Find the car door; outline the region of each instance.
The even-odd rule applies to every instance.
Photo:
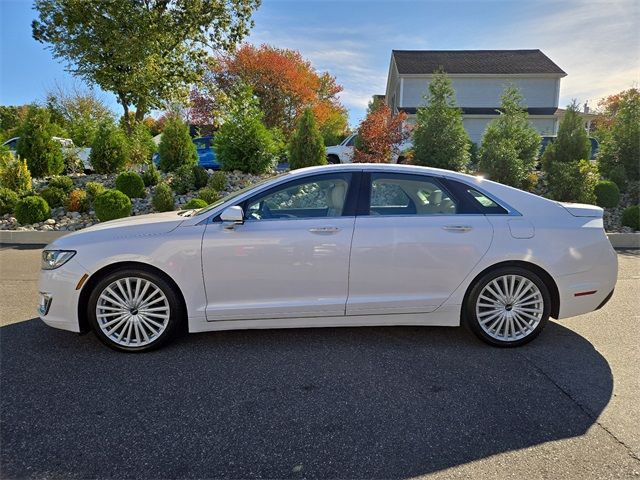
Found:
[[[463,203],[448,191],[444,182],[432,176],[378,172],[363,174],[361,200],[355,226],[350,265],[349,295],[347,305],[347,315],[391,313],[427,313],[436,309],[448,298],[486,253],[492,241],[493,229],[486,217],[463,208]]]
[[[261,319],[344,315],[348,289],[349,256],[355,218],[355,192],[352,186],[353,174],[348,172],[315,175],[290,181],[258,194],[239,204],[244,210],[244,223],[230,228],[217,220],[209,224],[203,237],[202,254],[203,275],[207,298],[206,316],[209,321],[240,319]]]

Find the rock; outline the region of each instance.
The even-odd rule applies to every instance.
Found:
[[[50,226],[51,225],[55,225],[57,221],[52,218],[49,219],[47,219],[44,223],[44,225]]]

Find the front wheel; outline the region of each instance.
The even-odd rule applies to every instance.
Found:
[[[172,286],[165,280],[159,276],[143,270],[131,269],[123,269],[109,274],[99,281],[90,295],[88,305],[88,319],[95,333],[102,342],[113,349],[130,352],[141,352],[157,348],[170,339],[182,317],[181,304]]]
[[[491,345],[503,347],[514,347],[528,343],[539,335],[549,318],[551,299],[548,288],[538,275],[529,270],[519,267],[503,267],[487,273],[476,282],[469,294],[465,307],[465,318],[468,326],[479,338]]]

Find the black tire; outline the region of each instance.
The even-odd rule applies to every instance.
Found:
[[[147,270],[134,268],[123,268],[110,273],[101,278],[95,286],[89,297],[87,308],[87,318],[92,329],[98,338],[106,345],[115,350],[126,352],[144,352],[156,349],[167,343],[176,333],[185,316],[182,304],[174,286],[159,275]],[[117,281],[128,277],[142,279],[150,282],[162,292],[166,298],[169,310],[169,318],[163,331],[148,344],[137,346],[128,346],[119,344],[107,336],[98,323],[97,312],[97,306],[101,295],[106,288]]]
[[[512,266],[505,266],[488,272],[478,279],[471,287],[464,306],[464,324],[480,339],[489,345],[500,347],[515,347],[523,345],[533,340],[538,336],[545,326],[549,318],[551,309],[551,296],[549,290],[546,285],[540,277],[532,271],[522,267]],[[513,275],[519,277],[523,277],[533,283],[540,292],[542,300],[542,312],[538,323],[536,327],[521,338],[516,338],[507,341],[495,338],[487,333],[481,325],[476,312],[476,305],[480,295],[488,284],[499,278],[509,275]],[[514,309],[518,307],[511,307],[507,304],[505,308]]]
[[[340,158],[336,155],[331,154],[333,155],[327,155],[327,160],[328,164],[339,164],[341,163]]]

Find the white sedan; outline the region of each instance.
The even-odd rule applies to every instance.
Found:
[[[190,333],[237,329],[405,325],[450,326],[465,324],[482,340],[496,346],[519,346],[537,337],[550,316],[559,319],[583,314],[602,307],[613,294],[617,275],[617,258],[603,230],[602,209],[589,205],[563,204],[477,177],[442,170],[412,166],[351,164],[300,169],[238,192],[204,209],[147,215],[106,222],[63,237],[50,244],[43,253],[39,315],[50,326],[76,332],[91,330],[107,345],[122,351],[144,351],[163,345],[184,321]]]

